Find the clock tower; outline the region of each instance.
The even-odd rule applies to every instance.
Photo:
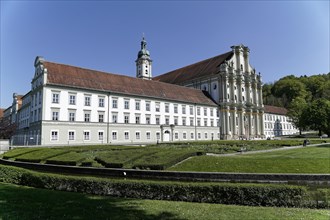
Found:
[[[151,60],[149,51],[146,49],[147,41],[146,43],[144,36],[141,42],[141,49],[138,53],[138,57],[136,61],[136,77],[139,78],[151,80],[152,78],[152,60]]]

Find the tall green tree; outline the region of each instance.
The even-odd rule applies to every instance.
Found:
[[[312,102],[303,112],[302,117],[304,118],[306,125],[307,125],[312,129],[319,131],[319,136],[321,136],[323,132],[328,133],[326,134],[330,135],[330,101],[326,99],[320,98],[322,99],[317,99]]]
[[[303,114],[306,110],[308,106],[308,105],[305,99],[301,97],[296,97],[298,98],[293,99],[291,103],[289,104],[288,115],[290,118],[294,126],[298,128],[301,136],[302,130],[303,130],[307,127],[305,118],[304,118]]]

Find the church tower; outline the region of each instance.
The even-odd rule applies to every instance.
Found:
[[[146,43],[144,36],[141,42],[141,49],[138,53],[138,57],[136,61],[136,77],[139,78],[151,80],[152,78],[152,60],[151,60],[149,51],[146,49],[147,41]]]

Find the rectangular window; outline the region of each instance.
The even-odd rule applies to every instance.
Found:
[[[90,106],[91,104],[91,97],[89,96],[85,96],[85,106]]]
[[[179,138],[179,134],[177,133],[175,133],[175,139],[178,139]]]
[[[209,121],[211,122],[211,127],[215,126],[214,125],[214,120]]]
[[[104,99],[105,98],[101,97],[99,99],[99,107],[104,107]]]
[[[165,124],[168,125],[169,125],[169,118],[165,118]]]
[[[169,113],[169,104],[166,103],[165,106],[165,113]]]
[[[160,112],[160,103],[156,103],[155,108],[156,112]]]
[[[117,132],[112,132],[112,140],[117,140]]]
[[[124,109],[129,109],[129,100],[125,100],[124,103]]]
[[[75,121],[75,112],[69,112],[69,121],[72,121],[70,122]]]
[[[207,116],[207,109],[208,108],[204,107],[204,116]]]
[[[200,107],[197,107],[197,115],[200,115]]]
[[[141,102],[137,101],[135,103],[135,110],[140,110],[140,103]]]
[[[178,118],[174,118],[174,124],[177,125],[178,125]]]
[[[84,116],[84,121],[86,122],[90,122],[90,113],[85,113]]]
[[[104,113],[99,113],[98,118],[99,123],[100,122],[104,122]]]
[[[104,137],[104,132],[103,131],[99,131],[98,133],[98,137],[99,141],[103,141]]]
[[[136,139],[140,139],[140,132],[136,132]]]
[[[205,139],[209,138],[208,137],[208,134],[206,132],[205,134]]]
[[[84,131],[84,140],[90,140],[90,132],[88,131]]]
[[[148,140],[151,139],[151,133],[150,132],[146,132],[146,136]]]
[[[210,112],[210,116],[213,116],[213,113],[214,111],[211,107]]]
[[[51,131],[51,140],[53,141],[58,140],[58,131]]]
[[[129,132],[124,132],[124,134],[125,140],[129,140]]]
[[[69,131],[68,135],[68,139],[71,140],[75,140],[75,132],[73,131]]]
[[[113,114],[112,117],[112,123],[117,123],[118,116],[116,115],[118,114]]]
[[[207,121],[207,119],[204,119],[204,126],[208,126]]]
[[[69,95],[69,104],[71,105],[75,105],[76,103],[76,96],[74,95]]]
[[[156,117],[156,125],[160,125],[160,118],[158,117]]]
[[[59,103],[59,94],[57,93],[52,93],[52,103]]]
[[[183,139],[187,139],[187,134],[185,133],[183,133]]]
[[[198,133],[198,139],[201,139],[201,133]]]
[[[174,113],[178,113],[178,106],[176,105],[174,105]]]
[[[136,124],[140,124],[140,116],[136,116],[135,119]]]
[[[197,119],[197,126],[201,126],[201,122],[200,119]]]
[[[59,119],[59,112],[57,111],[53,111],[52,114],[52,120],[54,121],[58,121]],[[31,115],[33,115],[32,113]]]
[[[190,115],[193,115],[193,106],[191,106],[189,107],[190,111]]]
[[[185,126],[186,126],[186,118],[182,118],[182,125]]]
[[[159,140],[160,140],[160,133],[158,132],[156,132],[156,139]]]
[[[193,118],[190,118],[190,126],[194,126],[194,122]]]
[[[129,123],[129,115],[125,115],[124,118],[124,123],[127,124]]]
[[[150,102],[146,102],[146,111],[150,111]]]
[[[194,133],[191,133],[191,139],[194,139]]]
[[[182,114],[186,114],[186,106],[184,105],[182,105]]]
[[[117,108],[118,106],[118,100],[117,99],[113,99],[112,102],[112,108]]]
[[[150,120],[150,116],[146,116],[146,124],[150,124],[151,123]]]
[[[42,94],[43,93],[39,92],[39,104],[41,104],[42,100]]]

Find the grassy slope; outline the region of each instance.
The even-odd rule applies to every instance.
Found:
[[[323,210],[262,207],[250,207],[226,205],[163,201],[129,199],[95,196],[83,194],[53,191],[42,189],[37,189],[7,184],[0,183],[0,219],[85,219],[142,219],[146,220],[157,219],[280,219],[329,220],[329,210]]]
[[[255,173],[330,173],[330,145],[319,147],[311,147],[263,153],[232,156],[225,157],[205,156],[192,158],[174,167],[170,168],[170,170],[185,171],[195,171],[218,172],[232,172]]]

